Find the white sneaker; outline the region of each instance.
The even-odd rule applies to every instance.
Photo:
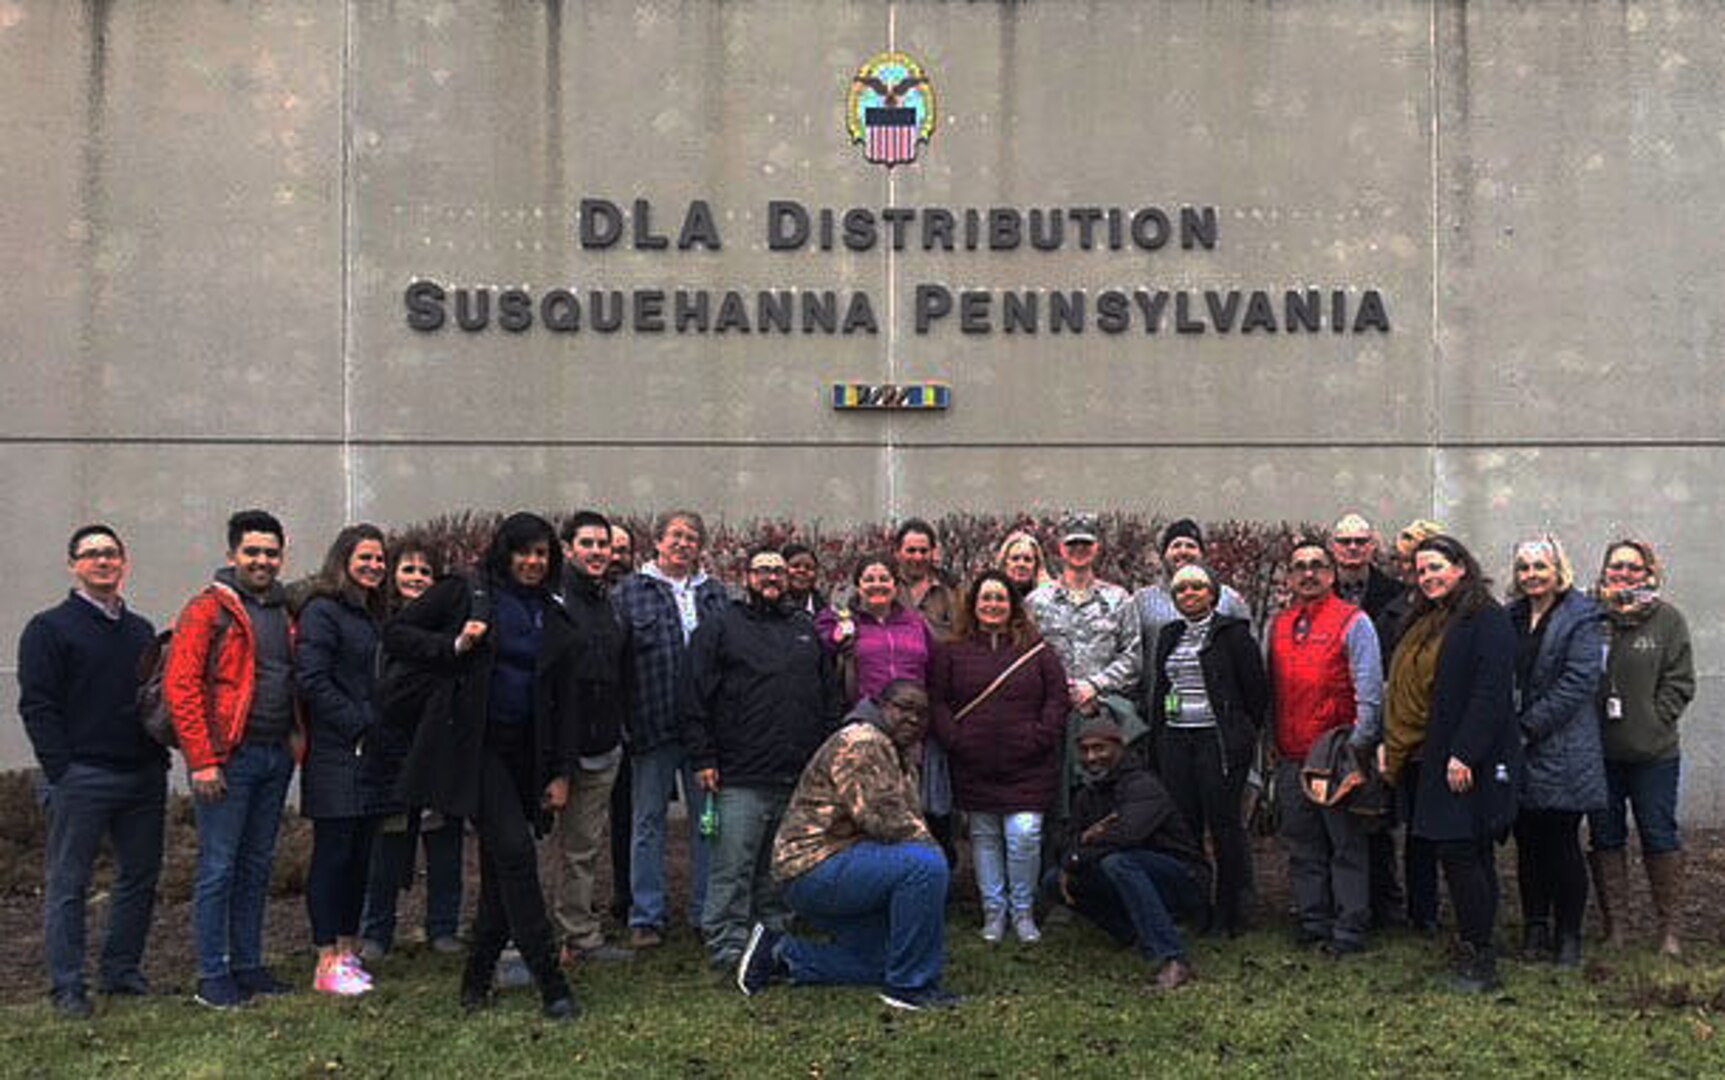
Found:
[[[1025,912],[1013,917],[1013,928],[1015,935],[1020,942],[1028,944],[1040,943],[1042,935],[1031,913]]]
[[[985,920],[981,930],[981,936],[983,940],[991,944],[998,944],[1004,939],[1007,921],[1007,917],[1004,911],[985,915]]]

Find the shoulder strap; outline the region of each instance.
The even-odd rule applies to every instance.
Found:
[[[969,702],[954,714],[953,719],[955,723],[961,721],[971,712],[982,704],[993,694],[1016,672],[1045,648],[1047,643],[1044,639],[1025,652]]]

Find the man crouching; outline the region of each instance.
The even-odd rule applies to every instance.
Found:
[[[1153,984],[1159,990],[1173,990],[1196,978],[1174,919],[1187,914],[1202,924],[1208,917],[1209,868],[1176,806],[1158,779],[1126,754],[1120,727],[1111,720],[1100,717],[1088,720],[1079,731],[1078,746],[1084,783],[1074,799],[1069,846],[1059,868],[1047,879],[1067,904],[1125,943],[1135,941],[1146,959],[1159,966]]]
[[[915,754],[926,727],[929,701],[923,688],[911,680],[896,680],[851,712],[846,726],[828,738],[805,767],[774,841],[773,872],[787,905],[799,916],[831,936],[831,942],[813,942],[755,925],[737,969],[737,984],[745,995],[757,994],[779,975],[802,984],[856,984],[882,986],[880,998],[891,1007],[912,1010],[948,1007],[961,1000],[941,989],[948,866],[920,814]]]

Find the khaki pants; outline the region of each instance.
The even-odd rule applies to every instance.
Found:
[[[555,841],[559,855],[555,894],[554,917],[558,931],[565,944],[577,949],[597,948],[605,943],[600,921],[594,907],[594,883],[599,854],[605,843],[608,825],[610,795],[618,774],[618,765],[597,772],[579,769],[571,779],[568,803],[560,815],[555,832]]]

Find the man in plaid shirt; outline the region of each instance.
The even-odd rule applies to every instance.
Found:
[[[730,602],[723,586],[700,570],[700,555],[706,532],[699,513],[675,509],[660,515],[655,524],[655,558],[617,584],[611,597],[623,630],[632,806],[630,944],[638,949],[661,945],[668,919],[665,865],[665,815],[680,772],[686,801],[698,791],[680,734],[680,696],[686,676],[689,639],[696,627]],[[699,810],[688,802],[692,850],[691,924],[698,927],[706,880],[706,848],[698,833]]]

